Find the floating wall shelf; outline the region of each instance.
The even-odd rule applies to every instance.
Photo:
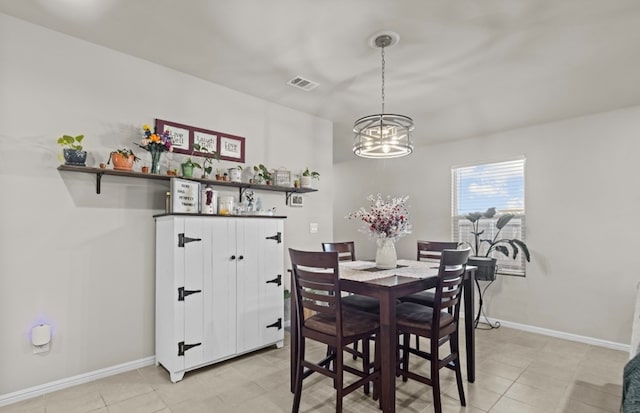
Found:
[[[308,188],[298,188],[270,185],[222,181],[197,178],[186,178],[179,176],[174,176],[158,174],[152,174],[129,171],[123,171],[111,169],[68,165],[60,165],[57,169],[60,171],[96,174],[96,193],[101,194],[101,179],[103,175],[117,176],[121,177],[168,181],[173,177],[195,181],[214,186],[237,188],[239,189],[239,199],[242,199],[244,192],[248,189],[277,192],[284,192],[286,196],[286,203],[288,204],[291,194],[296,193],[303,193],[316,192],[316,189]]]

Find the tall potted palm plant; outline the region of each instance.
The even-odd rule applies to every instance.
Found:
[[[476,279],[491,281],[495,279],[497,259],[490,255],[494,252],[500,253],[508,257],[517,258],[521,251],[528,263],[530,260],[530,254],[527,245],[522,241],[518,239],[500,238],[502,229],[511,221],[514,215],[510,213],[506,213],[499,216],[495,223],[497,230],[493,238],[481,238],[485,231],[484,229],[480,229],[479,225],[482,218],[492,219],[496,214],[496,208],[492,207],[483,212],[474,212],[465,216],[472,224],[473,241],[470,245],[473,255],[469,257],[468,262],[471,265],[477,266]]]

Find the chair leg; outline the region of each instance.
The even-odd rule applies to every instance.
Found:
[[[434,405],[434,409],[435,413],[442,413],[440,387],[439,372],[440,368],[439,355],[439,343],[436,335],[430,339],[431,341],[431,360],[430,364],[432,388],[433,392]]]
[[[402,347],[403,349],[401,366],[403,374],[402,375],[402,381],[407,383],[408,378],[407,374],[408,370],[409,358],[410,350],[409,352],[410,346],[410,335],[404,332],[403,337],[403,342]],[[415,337],[418,338],[418,336]]]
[[[305,359],[305,339],[303,338],[299,340],[298,351],[298,355],[297,366],[295,374],[295,388],[294,399],[292,407],[292,413],[298,413],[300,405],[301,397],[302,385],[304,368],[301,361]]]
[[[336,386],[336,413],[342,413],[343,395],[344,397],[343,380],[343,351],[337,351],[335,361],[334,361],[336,377],[335,382]]]
[[[457,385],[460,401],[462,406],[466,406],[466,401],[464,393],[463,383],[461,369],[461,363],[459,349],[459,339],[458,335],[456,331],[450,338],[451,353],[458,355],[454,361],[456,379]]]
[[[361,341],[363,341],[362,351],[363,357],[363,371],[368,374],[369,374],[371,370],[370,353],[370,341],[367,337]],[[364,385],[364,393],[369,396],[370,393],[370,383],[368,380]],[[354,345],[356,346],[357,341]]]
[[[418,350],[420,350],[419,341],[419,336],[417,335],[415,335],[416,341],[416,350],[420,351]]]
[[[358,349],[358,341],[355,341],[353,344],[353,349],[357,354]],[[353,360],[356,360],[358,355],[354,353],[352,357],[353,357]]]

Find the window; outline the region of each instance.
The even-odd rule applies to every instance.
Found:
[[[452,191],[453,195],[452,216],[452,235],[454,240],[463,243],[471,243],[473,239],[471,222],[466,219],[465,215],[472,212],[483,212],[494,206],[499,213],[492,219],[482,218],[479,230],[485,230],[481,238],[493,238],[496,231],[495,223],[500,214],[509,212],[516,216],[503,228],[499,238],[516,238],[525,242],[525,199],[524,182],[525,158],[515,160],[452,168]],[[500,253],[491,253],[498,261],[498,272],[502,274],[525,276],[525,260],[521,253],[515,260]]]

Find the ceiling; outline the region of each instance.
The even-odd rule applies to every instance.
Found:
[[[416,125],[414,137],[417,145],[442,142],[626,107],[640,104],[640,1],[634,0],[277,0],[0,0],[0,12],[202,78],[220,85],[334,121],[334,162],[355,158],[351,151],[353,122],[360,117],[380,112],[381,65],[380,50],[369,46],[369,38],[380,31],[394,31],[401,37],[398,44],[386,50],[385,111],[413,117]],[[307,93],[286,84],[297,75],[319,83],[319,87]]]

